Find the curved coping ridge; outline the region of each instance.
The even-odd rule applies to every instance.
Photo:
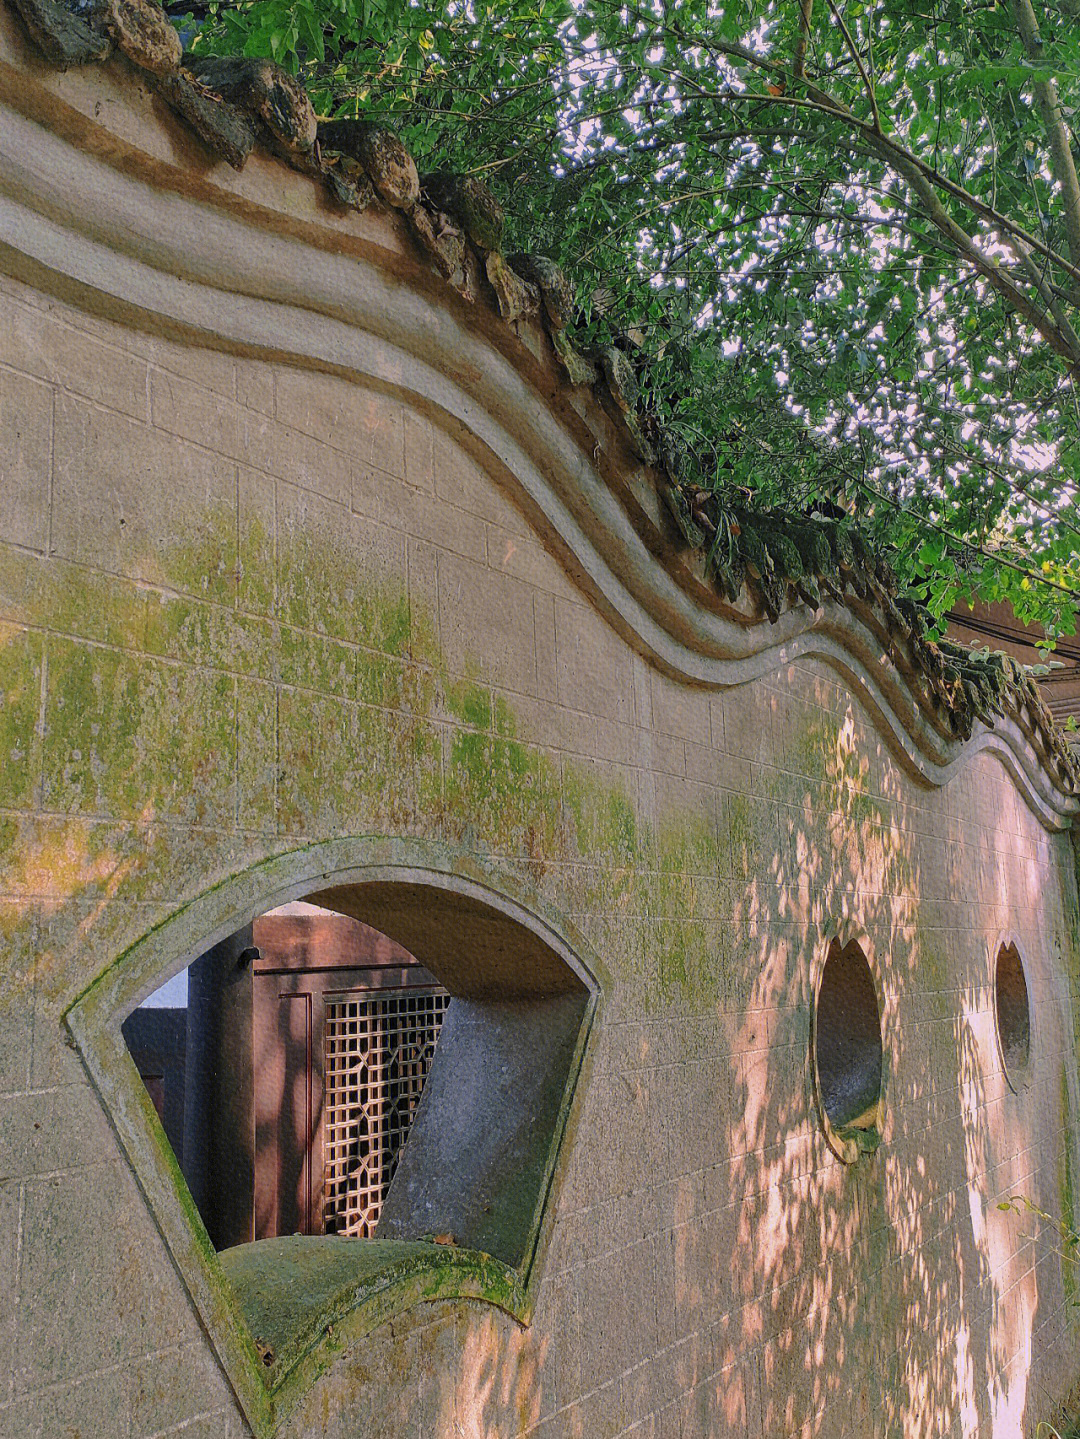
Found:
[[[79,306],[199,344],[340,374],[406,400],[469,446],[527,513],[577,581],[629,643],[668,673],[696,685],[719,688],[741,685],[803,658],[825,661],[857,691],[904,769],[927,787],[944,785],[974,754],[991,753],[1000,758],[1038,819],[1050,830],[1067,829],[1080,808],[1061,767],[1020,710],[990,727],[979,720],[966,742],[949,732],[912,665],[901,672],[885,620],[870,604],[857,601],[791,608],[774,623],[722,604],[675,554],[657,507],[634,499],[646,475],[589,392],[566,385],[529,343],[528,326],[507,326],[480,301],[472,305],[433,279],[392,214],[339,217],[311,199],[314,184],[267,157],[252,160],[243,176],[218,182],[135,148],[45,87],[67,84],[85,109],[91,89],[85,75],[32,79],[4,61],[0,50],[0,267]],[[134,102],[117,61],[94,69],[92,84]],[[143,95],[147,124],[165,126]]]
[[[559,1183],[561,1142],[575,1104],[600,995],[611,988],[607,970],[580,933],[516,877],[432,841],[362,837],[327,841],[274,855],[193,898],[114,961],[69,1007],[64,1020],[200,1317],[255,1434],[267,1439],[345,1346],[412,1305],[451,1299],[480,1299],[526,1324],[531,1316],[554,1209],[547,1199]],[[303,1244],[269,1240],[216,1254],[122,1036],[121,1024],[127,1013],[199,953],[247,923],[253,914],[325,889],[389,883],[420,884],[477,901],[532,931],[583,982],[589,997],[544,1180],[544,1201],[522,1266],[512,1267],[485,1253],[421,1241],[379,1241],[311,1237]]]

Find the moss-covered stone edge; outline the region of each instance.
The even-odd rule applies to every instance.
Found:
[[[490,1255],[432,1242],[358,1241],[296,1237],[243,1247],[247,1252],[271,1246],[275,1265],[280,1262],[282,1280],[292,1273],[316,1247],[365,1244],[379,1251],[381,1266],[359,1282],[344,1283],[286,1343],[269,1353],[260,1339],[266,1328],[257,1292],[238,1279],[240,1251],[229,1251],[219,1259],[229,1282],[235,1286],[249,1329],[257,1341],[275,1419],[279,1423],[317,1379],[354,1344],[401,1313],[420,1304],[466,1300],[476,1301],[501,1309],[522,1325],[529,1322],[533,1308],[519,1273]]]

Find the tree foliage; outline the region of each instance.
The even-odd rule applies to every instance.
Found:
[[[422,166],[483,174],[509,210],[511,245],[555,256],[577,285],[580,332],[611,337],[631,351],[648,404],[692,445],[700,484],[738,493],[744,505],[844,508],[893,549],[899,575],[941,612],[963,594],[1011,600],[1020,616],[1069,632],[1080,584],[1080,206],[1074,125],[1080,98],[1080,0],[576,0],[513,0],[497,6],[454,0],[429,8],[402,0],[215,0],[195,25],[194,47],[270,55],[302,74],[321,114],[354,114],[396,126]]]

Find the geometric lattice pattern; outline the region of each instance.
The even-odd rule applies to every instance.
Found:
[[[442,989],[404,989],[373,995],[370,991],[347,994],[326,1001],[324,1100],[324,1231],[352,1237],[372,1237],[396,1165],[418,1105],[450,996]]]

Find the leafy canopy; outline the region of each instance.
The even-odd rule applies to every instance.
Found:
[[[899,575],[942,612],[962,595],[1011,600],[1020,616],[1069,633],[1080,585],[1080,202],[1073,127],[1080,101],[1080,0],[575,0],[512,0],[500,5],[444,0],[430,8],[403,0],[211,0],[203,13],[183,19],[195,48],[271,56],[302,75],[320,114],[356,115],[397,127],[421,166],[482,174],[509,210],[509,245],[558,258],[577,286],[581,338],[617,334],[633,354],[648,404],[692,445],[701,487],[748,491],[753,506],[843,506],[893,550]]]

